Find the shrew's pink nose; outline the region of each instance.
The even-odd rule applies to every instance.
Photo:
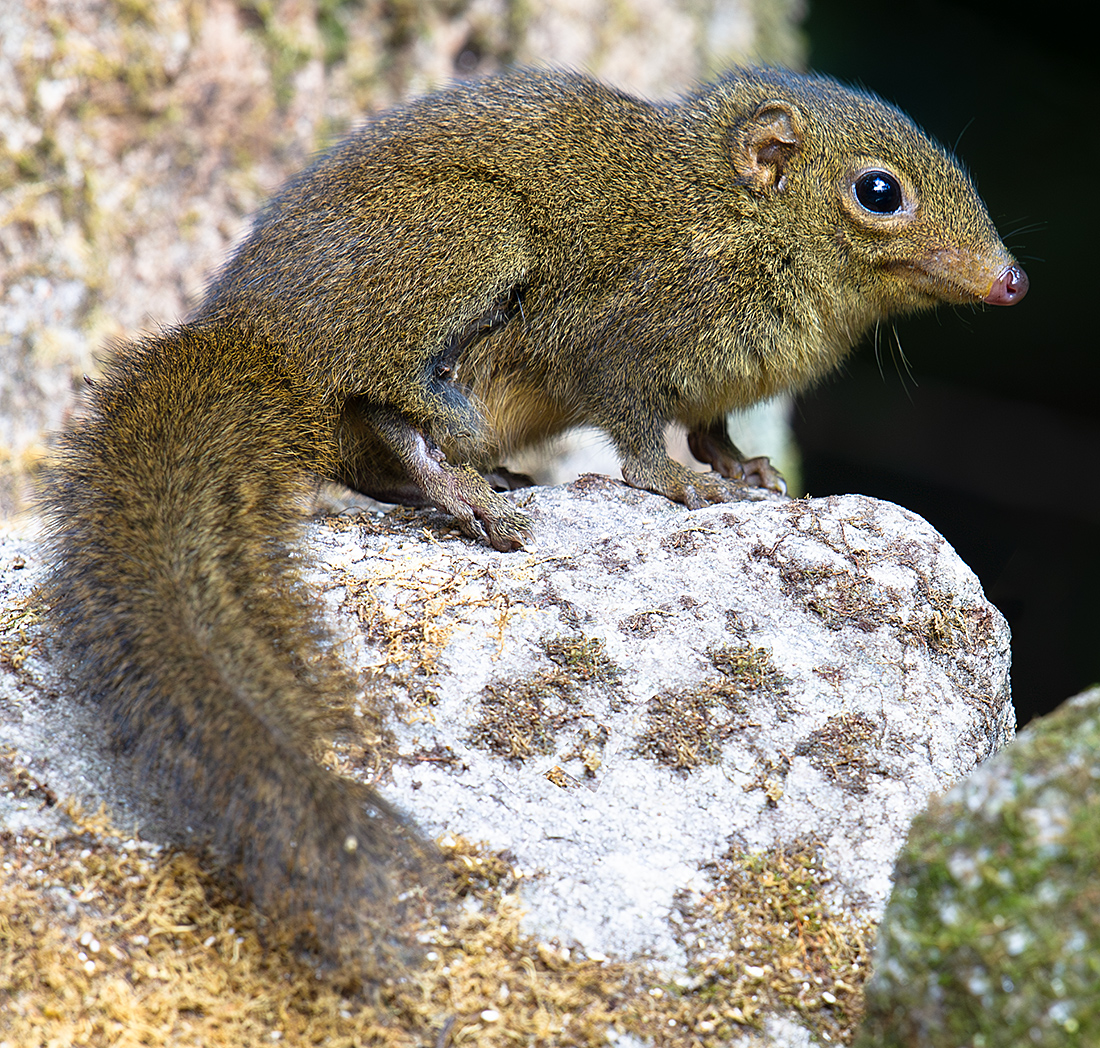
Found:
[[[1025,296],[1029,287],[1029,281],[1025,271],[1019,265],[1011,265],[1004,270],[993,284],[989,294],[983,299],[986,304],[1009,306],[1016,303]]]

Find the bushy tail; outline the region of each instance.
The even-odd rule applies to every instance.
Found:
[[[354,691],[300,575],[301,504],[310,474],[330,472],[335,421],[272,345],[238,328],[184,327],[124,348],[91,391],[89,416],[65,433],[44,502],[53,525],[55,564],[53,599],[59,630],[69,641],[78,678],[101,706],[112,741],[128,758],[139,781],[152,785],[176,826],[211,844],[259,906],[274,916],[297,918],[333,955],[346,955],[348,944],[380,943],[374,927],[393,928],[391,871],[423,856],[415,835],[372,790],[326,771],[313,756]]]

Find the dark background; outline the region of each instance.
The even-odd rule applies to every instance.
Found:
[[[978,574],[988,596],[1007,617],[1013,632],[1013,689],[1020,725],[1100,678],[1100,416],[1096,399],[1100,375],[1096,333],[1100,247],[1100,151],[1097,146],[1100,104],[1094,39],[1068,7],[1006,3],[846,3],[841,0],[811,0],[807,27],[813,69],[872,89],[910,113],[927,131],[955,150],[971,172],[1005,241],[1030,275],[1028,296],[1014,308],[944,309],[927,317],[903,319],[896,325],[909,370],[885,336],[878,353],[864,345],[837,378],[800,398],[794,423],[804,458],[804,487],[813,495],[856,491],[897,502],[928,518]]]

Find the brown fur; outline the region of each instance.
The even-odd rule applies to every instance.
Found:
[[[955,161],[896,109],[828,79],[742,69],[672,105],[651,105],[576,74],[522,72],[452,88],[375,119],[325,155],[274,197],[233,259],[215,279],[197,316],[254,320],[287,337],[324,398],[355,396],[356,454],[343,461],[340,479],[369,494],[437,504],[472,531],[475,517],[498,549],[515,548],[528,532],[525,517],[467,474],[424,462],[424,437],[452,461],[488,470],[498,459],[583,422],[603,428],[617,447],[627,481],[695,506],[738,496],[720,474],[697,475],[668,459],[662,436],[668,422],[681,422],[712,465],[735,480],[743,475],[739,454],[721,429],[727,412],[806,385],[832,370],[876,322],[944,302],[979,303],[1013,263],[966,175]],[[871,215],[851,195],[852,174],[870,165],[890,170],[905,184],[908,209],[902,216]],[[750,482],[781,484],[766,460],[756,460]],[[436,364],[460,345],[447,379],[433,382]]]
[[[125,348],[90,393],[90,418],[63,437],[46,507],[55,522],[56,569],[53,602],[60,633],[70,646],[79,679],[103,710],[107,732],[175,826],[211,843],[259,905],[318,934],[325,945],[370,940],[379,921],[392,923],[394,909],[387,869],[416,858],[420,848],[388,806],[370,790],[335,775],[316,762],[314,752],[326,734],[344,721],[343,709],[357,689],[335,654],[312,597],[302,584],[295,549],[313,476],[331,471],[335,453],[333,409],[314,400],[300,374],[279,361],[274,347],[245,329],[180,329]]]

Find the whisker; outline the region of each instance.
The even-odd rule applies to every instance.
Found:
[[[1004,235],[1006,239],[1044,230],[1049,227],[1049,223],[1045,221],[1038,221],[1032,223],[1014,227],[1007,231]]]
[[[912,394],[907,383],[906,378],[912,383],[913,388],[919,387],[912,370],[911,364],[904,351],[896,325],[891,325],[892,337],[890,342],[891,350],[891,355],[893,359],[907,397],[912,404],[913,402]],[[900,363],[904,368],[904,375],[902,371],[902,367],[897,364],[900,357]],[[897,355],[893,352],[896,345]]]
[[[880,338],[880,320],[875,320],[873,342],[875,357],[881,379],[885,382],[885,376],[881,351]]]
[[[964,134],[975,121],[976,117],[972,117],[964,126],[959,133],[952,148],[952,153],[957,153],[959,144],[961,141]]]

